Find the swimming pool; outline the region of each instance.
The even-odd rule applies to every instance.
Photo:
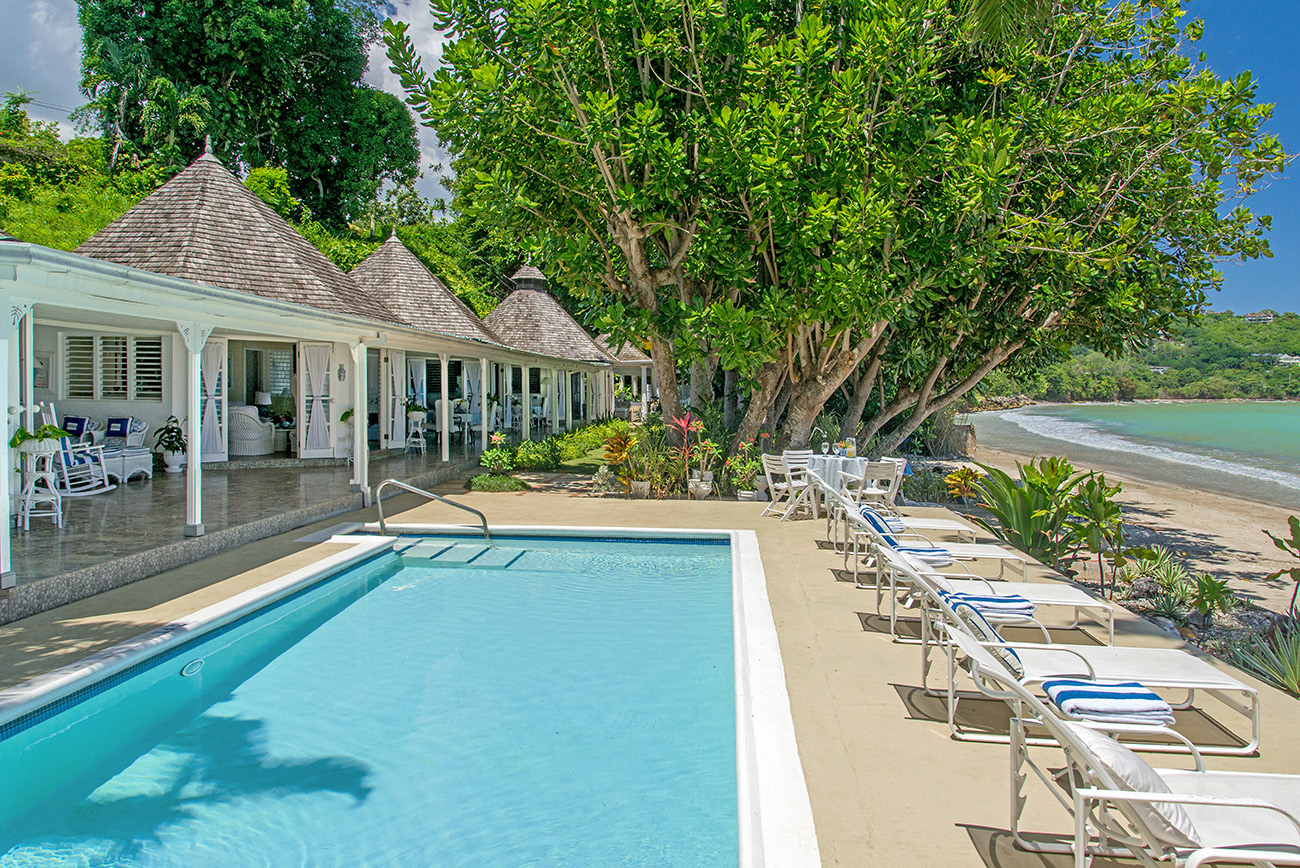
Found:
[[[736,535],[566,534],[518,530],[490,549],[472,538],[347,538],[353,549],[313,572],[295,576],[38,683],[0,695],[0,758],[7,782],[0,797],[0,865],[585,865],[704,866],[771,863],[776,852],[816,855],[809,811],[805,828],[787,829],[806,807],[806,791],[792,813],[771,800],[789,785],[793,730],[783,752],[759,749],[771,739],[770,681],[773,638],[747,626],[747,610],[766,610],[766,599],[746,598],[744,563],[757,560]],[[768,661],[753,659],[754,639]]]

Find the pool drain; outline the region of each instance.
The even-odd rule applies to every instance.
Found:
[[[184,677],[190,677],[200,672],[204,665],[204,659],[195,659],[186,664],[181,670],[180,674]]]

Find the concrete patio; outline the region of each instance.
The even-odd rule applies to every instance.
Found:
[[[632,501],[529,491],[521,494],[467,494],[462,501],[485,511],[492,523],[752,529],[757,532],[791,700],[796,732],[825,866],[967,866],[971,868],[1066,868],[1071,860],[1015,851],[1008,832],[1008,747],[1000,745],[962,743],[950,740],[941,704],[921,693],[918,648],[894,643],[874,613],[875,593],[857,589],[838,572],[842,559],[821,544],[824,524],[814,521],[779,522],[759,516],[762,505],[736,502]],[[286,573],[330,552],[330,544],[304,541],[303,536],[343,521],[374,520],[374,509],[354,511],[260,541],[106,593],[0,627],[0,685],[10,685]],[[1290,736],[1300,724],[1297,700],[1243,676],[1261,689],[1264,725],[1261,757],[1206,759],[1209,768],[1300,773],[1300,748]],[[1065,835],[1070,821],[1043,789],[1030,786],[1028,828]],[[1182,644],[1121,609],[1117,618],[1117,644],[1172,647]],[[406,496],[392,500],[393,513],[406,508],[405,520],[460,523],[464,514]],[[971,714],[995,722],[1005,714],[1000,703],[971,703]],[[1153,764],[1187,767],[1186,757],[1154,758]],[[1031,567],[1031,579],[1051,581],[1047,569]],[[1061,632],[1061,641],[1087,641],[1084,637]],[[1129,864],[1096,860],[1093,865]]]

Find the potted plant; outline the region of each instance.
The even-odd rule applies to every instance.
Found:
[[[427,408],[421,403],[413,397],[405,401],[405,406],[407,417],[409,421],[423,422],[427,417]]]
[[[165,473],[180,473],[182,460],[187,448],[187,442],[181,425],[175,416],[169,416],[163,426],[155,434],[155,448],[162,451],[165,465]]]
[[[47,423],[36,428],[34,432],[29,432],[24,428],[20,426],[9,442],[10,448],[16,448],[25,453],[32,454],[58,451],[60,447],[60,439],[69,436],[68,432]]]
[[[759,499],[759,493],[755,487],[762,466],[760,458],[756,451],[752,440],[739,445],[736,452],[725,462],[724,469],[728,479],[736,491],[737,501],[753,501]]]

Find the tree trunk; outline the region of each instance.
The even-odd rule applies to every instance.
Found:
[[[737,401],[737,373],[733,370],[724,370],[723,402],[723,425],[728,430],[732,430],[736,425]]]
[[[690,368],[690,399],[689,404],[691,408],[702,411],[712,406],[714,399],[714,392],[713,381],[719,358],[715,355],[711,355],[703,359],[693,363]]]
[[[762,367],[757,375],[758,389],[751,394],[737,433],[736,444],[743,443],[756,437],[762,428],[781,381],[782,369],[778,363],[770,362]]]
[[[651,355],[659,390],[660,409],[665,421],[669,422],[683,415],[679,392],[675,357],[671,341],[658,337],[652,337],[650,341],[651,345]]]

